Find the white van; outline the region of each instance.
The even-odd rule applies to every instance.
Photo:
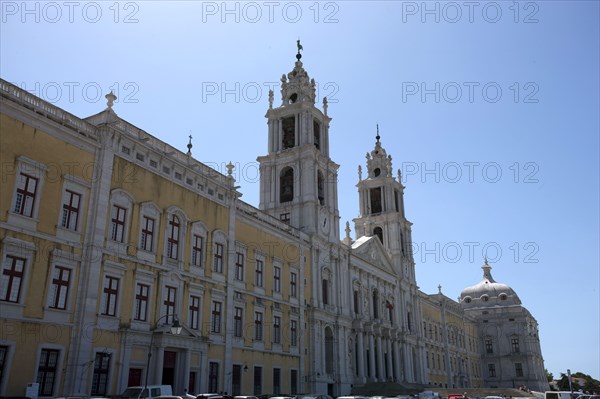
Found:
[[[582,395],[582,392],[573,392],[572,397],[570,391],[546,391],[545,394],[545,399],[575,399],[579,396]]]
[[[439,399],[439,394],[438,392],[428,391],[424,391],[418,394],[419,399]]]
[[[133,399],[143,399],[141,398],[152,399],[161,396],[172,396],[172,387],[169,385],[148,385],[147,387],[141,386],[133,386],[126,388],[124,392],[120,396],[120,398]]]

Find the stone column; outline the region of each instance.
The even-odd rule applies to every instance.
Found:
[[[391,340],[386,338],[387,363],[387,366],[388,372],[386,376],[386,379],[393,378],[393,374],[392,355],[392,349]]]
[[[383,350],[382,339],[378,334],[377,339],[377,356],[379,375],[378,374],[379,380],[380,381],[385,381],[385,374]]]
[[[357,370],[358,378],[361,383],[365,383],[364,357],[365,351],[363,333],[362,331],[358,331],[357,336]]]
[[[391,345],[392,345],[392,351],[394,355],[393,357],[395,373],[394,378],[399,382],[402,380],[401,367],[400,357],[400,353],[398,349],[398,343],[394,340]]]
[[[375,351],[374,338],[372,333],[370,333],[369,336],[369,360],[370,370],[371,372],[369,376],[369,380],[372,381],[376,381],[376,377],[375,372],[376,369],[375,364]]]

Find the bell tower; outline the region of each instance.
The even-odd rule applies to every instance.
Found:
[[[280,220],[309,234],[316,234],[331,242],[339,242],[339,218],[337,190],[337,173],[339,166],[329,158],[329,126],[331,119],[327,114],[327,99],[323,98],[322,112],[315,106],[316,94],[315,80],[310,78],[303,66],[300,41],[297,42],[298,50],[293,70],[281,78],[281,105],[274,107],[274,91],[269,91],[269,108],[266,114],[268,129],[268,154],[257,158],[260,165],[260,201],[259,208]]]
[[[412,223],[406,219],[404,205],[404,187],[401,182],[401,175],[399,169],[397,178],[393,176],[392,163],[392,158],[381,145],[378,125],[374,150],[366,154],[367,165],[366,178],[363,179],[361,166],[358,167],[358,183],[360,216],[354,219],[356,237],[367,236],[377,236],[392,258],[397,272],[406,280],[415,283],[414,260],[413,262],[411,229]]]

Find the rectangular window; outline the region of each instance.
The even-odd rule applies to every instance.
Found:
[[[290,272],[290,297],[294,297],[293,298],[297,297],[297,274],[292,272],[291,274]]]
[[[255,312],[255,330],[254,339],[257,341],[262,341],[263,337],[263,314],[260,312]]]
[[[234,320],[234,336],[240,338],[242,337],[243,333],[243,309],[239,307],[235,307]]]
[[[253,381],[254,389],[254,395],[258,396],[262,394],[262,367],[256,366],[254,368],[254,377]]]
[[[149,217],[144,215],[142,220],[141,243],[141,249],[152,253],[154,249],[153,245],[155,230],[155,219]]]
[[[105,396],[107,393],[109,370],[111,355],[107,353],[96,353],[94,364],[94,368],[92,384],[91,395]]]
[[[71,269],[60,266],[56,266],[53,271],[52,288],[52,294],[49,307],[54,309],[58,309],[65,310],[67,306],[68,293],[69,289],[71,273]]]
[[[488,376],[491,377],[496,377],[496,373],[495,364],[488,364]]]
[[[323,279],[322,282],[322,301],[324,305],[325,305],[329,304],[329,300],[328,295],[329,291],[328,286],[328,281],[327,279]]]
[[[61,226],[67,229],[73,230],[77,230],[78,222],[78,218],[80,209],[80,205],[81,195],[69,190],[65,190],[63,201],[63,210],[62,215]]]
[[[278,316],[274,316],[273,329],[273,341],[276,345],[281,343],[281,318]]]
[[[355,313],[359,313],[359,294],[358,290],[354,290],[353,293],[353,305],[354,311]]]
[[[492,340],[488,338],[486,338],[485,341],[485,349],[487,354],[493,354],[493,347]]]
[[[199,235],[193,235],[192,252],[192,264],[196,266],[202,267],[203,255],[203,237]]]
[[[208,390],[211,392],[218,392],[219,369],[219,364],[216,362],[209,362],[209,385]]]
[[[200,297],[192,295],[190,296],[189,313],[189,324],[191,329],[198,330],[199,328],[199,323],[200,301]]]
[[[215,249],[214,258],[213,271],[219,273],[223,273],[223,248],[224,250],[223,244],[217,243],[215,243]]]
[[[263,285],[263,261],[258,259],[256,260],[255,275],[255,286],[260,287],[264,286]]]
[[[173,322],[173,318],[176,313],[176,298],[177,288],[170,286],[165,286],[165,298],[163,302],[165,308],[165,312],[166,316],[165,323],[170,324]]]
[[[290,372],[291,394],[294,395],[298,393],[298,371],[296,370],[290,370]]]
[[[273,386],[272,393],[276,395],[279,395],[281,391],[281,369],[279,368],[274,368],[273,371]]]
[[[4,262],[3,271],[0,277],[0,301],[18,303],[20,299],[21,286],[24,274],[25,259],[7,255]]]
[[[523,371],[522,363],[515,363],[515,373],[516,377],[523,377],[524,374]]]
[[[17,180],[17,195],[14,210],[17,214],[29,217],[33,217],[33,212],[38,183],[38,179],[32,176],[22,173],[21,173]]]
[[[280,292],[281,290],[281,268],[276,266],[274,268],[274,276],[273,291],[276,292]]]
[[[412,331],[412,321],[411,312],[407,312],[407,327],[409,332]]]
[[[135,301],[134,320],[143,321],[147,321],[147,312],[149,296],[149,286],[147,285],[138,283],[136,287]]]
[[[103,292],[104,300],[104,306],[101,313],[107,316],[116,316],[117,310],[118,291],[119,281],[118,279],[110,276],[105,276]]]
[[[221,314],[222,304],[221,302],[213,301],[212,311],[211,330],[212,333],[221,333]]]
[[[280,214],[280,219],[283,223],[290,224],[290,213],[288,212],[289,213],[284,213]]]
[[[124,242],[124,236],[126,216],[126,209],[117,205],[113,205],[111,213],[111,240],[119,242]]]
[[[517,338],[511,338],[511,342],[512,350],[513,353],[519,353],[520,351],[519,343],[519,339]]]
[[[244,280],[243,276],[244,272],[244,254],[236,251],[235,275],[235,279],[242,281]]]
[[[55,384],[57,377],[57,370],[59,355],[59,350],[42,349],[40,355],[37,377],[37,382],[39,386],[38,396],[53,396]]]
[[[297,321],[295,320],[291,320],[290,325],[290,346],[294,346],[293,347],[297,346]]]
[[[169,225],[168,231],[167,248],[167,256],[171,259],[178,260],[179,246],[179,238],[180,223],[179,219],[176,215],[172,215],[168,223]]]

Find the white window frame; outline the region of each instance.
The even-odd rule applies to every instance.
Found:
[[[138,268],[135,272],[134,290],[133,292],[132,315],[131,319],[132,327],[135,326],[141,329],[149,329],[153,318],[152,309],[154,309],[153,299],[155,298],[154,292],[155,288],[154,284],[154,275],[152,272],[141,269]],[[135,319],[137,287],[140,284],[149,286],[148,299],[146,315],[146,320],[144,321]]]
[[[227,237],[223,231],[217,230],[212,233],[212,237],[213,241],[211,257],[211,264],[212,278],[220,282],[225,282],[225,275],[227,271],[228,259],[228,244]],[[215,256],[217,244],[221,244],[223,247],[222,260],[222,264],[221,271],[215,271],[215,264],[216,260]]]
[[[138,249],[137,254],[138,258],[148,261],[153,262],[156,260],[157,249],[158,245],[158,237],[160,232],[161,220],[161,213],[159,208],[152,202],[145,202],[140,205],[139,229],[138,242]],[[152,250],[150,251],[143,249],[142,240],[142,231],[145,227],[145,218],[150,218],[154,220],[154,227],[152,241]]]
[[[183,270],[184,266],[184,260],[186,236],[186,230],[189,219],[185,213],[180,208],[174,207],[169,207],[165,213],[164,229],[163,250],[163,262],[164,266],[178,267],[179,270]],[[179,232],[177,254],[177,259],[171,258],[168,253],[168,243],[170,231],[170,223],[173,215],[177,216],[179,220]]]
[[[78,266],[80,258],[72,253],[56,249],[51,252],[51,263],[52,271],[48,283],[48,292],[46,301],[49,320],[55,323],[68,323],[69,321],[70,310],[73,310],[74,293],[77,289],[78,273],[79,273]],[[59,267],[65,268],[70,270],[70,276],[65,309],[56,308],[52,307],[54,302],[54,286],[53,282],[54,278],[54,272]]]
[[[80,241],[82,232],[86,221],[85,216],[86,216],[88,192],[91,186],[86,180],[76,176],[65,174],[63,177],[63,184],[61,202],[58,218],[57,229],[57,237],[70,241]],[[62,226],[64,207],[66,205],[65,196],[67,190],[80,195],[78,219],[77,223],[74,229]]]
[[[24,267],[19,297],[19,302],[0,302],[2,309],[2,316],[6,318],[22,318],[25,301],[27,295],[33,262],[35,258],[36,247],[34,243],[9,237],[5,237],[2,241],[2,245],[1,272],[3,273],[7,256],[22,258],[26,260]]]
[[[16,161],[15,178],[13,188],[13,194],[10,208],[8,211],[7,223],[29,230],[36,230],[39,219],[39,211],[46,175],[48,168],[43,164],[25,156],[17,156]],[[17,185],[19,177],[23,173],[36,178],[37,182],[36,191],[31,216],[24,216],[14,211],[17,200]]]
[[[200,269],[204,269],[206,264],[207,234],[207,230],[205,226],[202,222],[198,221],[193,223],[192,222],[190,237],[190,271],[194,271],[200,274]],[[199,262],[194,263],[195,240],[195,236],[198,236],[202,238],[201,251],[201,256]]]
[[[112,189],[108,213],[108,220],[106,232],[106,243],[108,248],[116,252],[121,252],[126,253],[126,248],[129,242],[129,235],[134,199],[132,195],[126,191],[121,189]],[[114,206],[118,206],[126,210],[123,234],[123,241],[121,242],[112,239],[112,215]]]
[[[101,280],[99,283],[99,296],[100,300],[98,302],[99,306],[98,311],[98,328],[103,328],[111,330],[115,330],[118,329],[121,315],[121,306],[123,302],[123,296],[126,291],[124,284],[125,284],[125,274],[127,267],[121,264],[107,260],[104,263],[103,271]],[[103,312],[106,307],[106,299],[104,295],[104,292],[106,277],[117,278],[119,281],[116,307],[114,316],[103,314]]]

